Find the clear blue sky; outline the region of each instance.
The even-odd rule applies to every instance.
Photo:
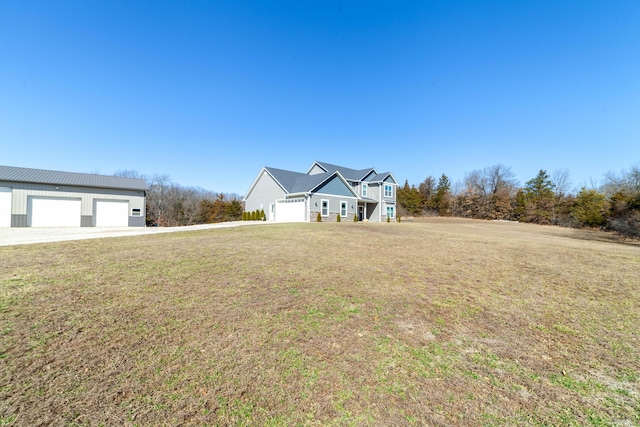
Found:
[[[212,190],[244,194],[263,165],[304,172],[315,159],[358,169],[372,166],[393,173],[401,183],[418,184],[428,176],[446,173],[453,182],[462,180],[467,172],[500,163],[510,167],[522,184],[542,170],[569,169],[575,187],[601,180],[605,172],[627,169],[640,161],[640,0],[617,1],[386,1],[70,1],[1,0],[0,4],[0,165],[110,174],[128,168],[146,174],[169,174],[173,182]]]

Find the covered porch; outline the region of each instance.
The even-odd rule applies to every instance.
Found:
[[[358,221],[362,221],[366,220],[371,222],[373,216],[373,221],[377,221],[377,219],[374,215],[377,211],[378,206],[378,202],[374,200],[362,200],[358,202],[357,215]]]

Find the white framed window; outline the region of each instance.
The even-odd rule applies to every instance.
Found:
[[[394,186],[385,184],[384,187],[384,196],[389,198],[392,197],[393,197],[393,187]]]
[[[329,214],[329,201],[327,200],[321,200],[321,215],[324,216],[328,216]]]
[[[368,184],[364,183],[362,185],[362,195],[363,197],[367,197],[368,189]]]
[[[387,206],[386,209],[387,213],[387,217],[394,219],[395,217],[395,207],[393,206]]]
[[[340,214],[343,218],[347,216],[347,202],[345,201],[340,201]]]

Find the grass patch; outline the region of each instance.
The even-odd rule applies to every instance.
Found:
[[[0,425],[266,425],[271,426],[312,425],[640,425],[640,301],[640,247],[592,232],[522,224],[442,219],[393,224],[287,224],[7,247],[0,247],[0,415]]]

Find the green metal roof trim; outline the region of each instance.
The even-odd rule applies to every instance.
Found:
[[[4,181],[28,183],[90,187],[103,188],[137,190],[144,191],[150,189],[145,179],[100,175],[47,170],[5,166],[0,166],[0,181]]]

